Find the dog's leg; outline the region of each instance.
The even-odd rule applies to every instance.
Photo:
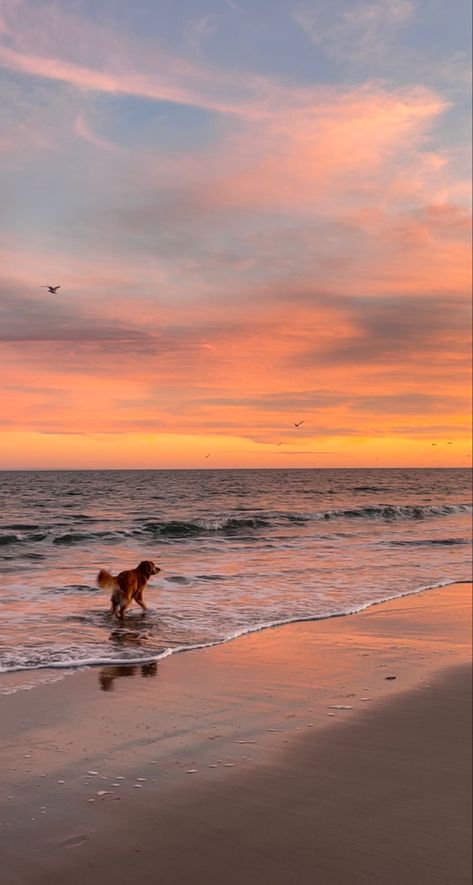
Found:
[[[132,601],[124,601],[126,602],[122,602],[119,606],[119,610],[117,616],[119,620],[123,621],[124,619],[124,614],[126,610],[130,605]]]
[[[135,600],[138,605],[142,608],[143,612],[149,611],[143,600],[142,592],[141,592],[135,596]]]
[[[113,618],[114,616],[118,617],[119,601],[119,599],[115,593],[113,593],[111,597],[111,607],[110,612]]]

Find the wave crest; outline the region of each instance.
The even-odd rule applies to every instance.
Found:
[[[205,534],[222,533],[233,534],[286,524],[303,525],[312,522],[342,519],[352,520],[421,520],[432,517],[441,517],[464,513],[471,513],[473,509],[471,504],[417,505],[371,504],[366,506],[341,509],[332,509],[310,512],[296,512],[276,511],[258,515],[206,517],[170,520],[150,520],[144,521],[133,528],[124,528],[116,530],[87,531],[82,525],[80,532],[73,529],[57,535],[51,525],[42,531],[8,531],[0,536],[0,546],[19,545],[47,540],[56,546],[65,546],[106,541],[110,543],[117,542],[130,537],[156,539],[181,539]]]

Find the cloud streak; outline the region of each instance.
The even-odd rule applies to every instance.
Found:
[[[131,39],[125,39],[111,28],[87,22],[56,4],[34,6],[23,0],[6,1],[3,25],[3,41],[0,45],[0,66],[10,71],[67,84],[82,92],[93,92],[119,96],[128,96],[199,108],[220,114],[256,118],[263,116],[285,99],[291,100],[291,91],[262,76],[217,70],[212,65],[196,64],[155,44],[151,51]],[[310,90],[301,89],[297,101],[309,104],[311,97]]]

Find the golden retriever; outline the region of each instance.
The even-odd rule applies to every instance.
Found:
[[[111,600],[111,613],[119,619],[123,620],[125,610],[130,606],[133,600],[146,612],[147,608],[143,600],[143,592],[150,577],[160,572],[160,568],[151,561],[143,561],[134,569],[123,571],[114,576],[104,569],[100,570],[97,577],[97,583],[100,588],[112,591]]]

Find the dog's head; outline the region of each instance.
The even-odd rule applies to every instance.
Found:
[[[139,564],[138,569],[145,579],[147,580],[153,575],[158,573],[162,570],[152,562],[147,560],[148,561],[143,561]]]

